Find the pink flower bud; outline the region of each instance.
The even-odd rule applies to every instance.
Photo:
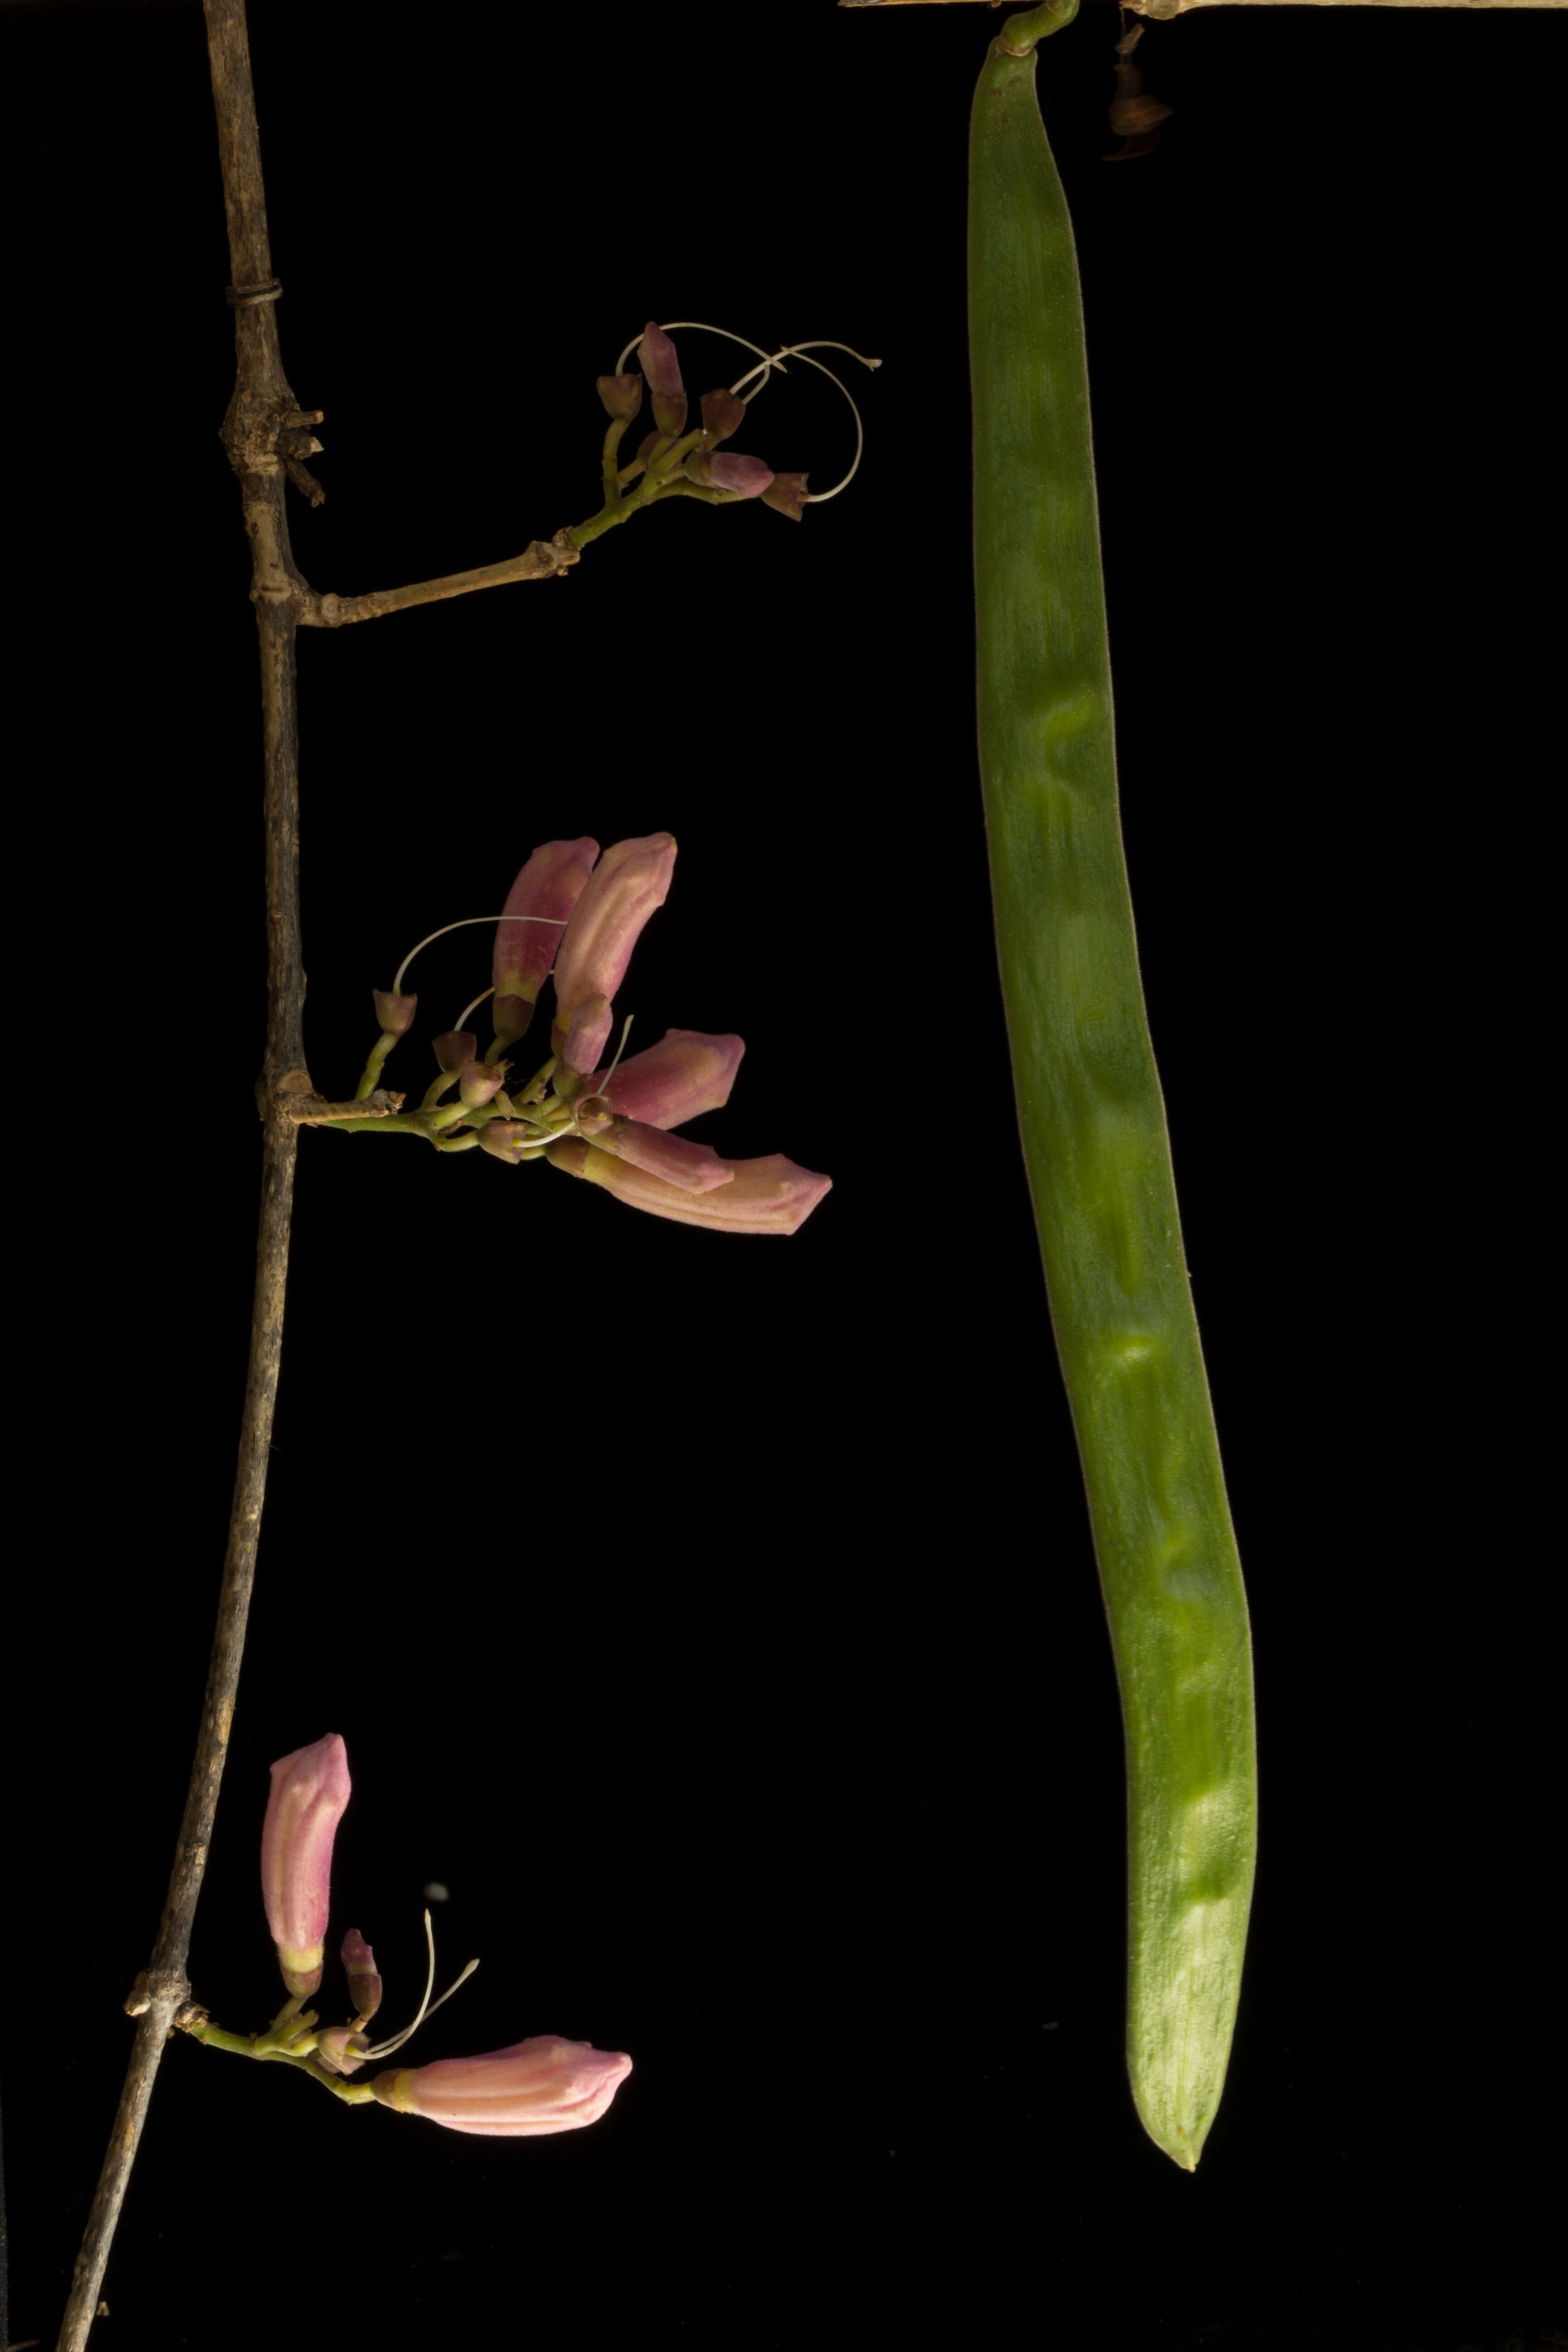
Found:
[[[727,1102],[744,1045],[739,1035],[710,1035],[670,1028],[660,1043],[623,1060],[606,1084],[603,1072],[595,1078],[595,1088],[604,1092],[612,1110],[649,1126],[668,1129]]]
[[[378,2102],[397,2111],[421,2115],[447,2127],[474,2135],[507,2137],[561,2132],[592,2124],[604,2114],[632,2065],[628,2055],[599,2052],[590,2045],[545,2035],[484,2055],[440,2062],[412,2069],[384,2069],[371,2086]]]
[[[744,419],[747,403],[724,388],[701,395],[700,405],[704,432],[714,445],[733,434]]]
[[[519,1019],[520,1004],[531,1008],[557,955],[565,925],[587,881],[600,849],[596,841],[584,837],[570,841],[551,841],[535,849],[511,885],[497,930],[492,964],[496,1034],[507,1045],[526,1032],[531,1012]]]
[[[468,1108],[479,1108],[489,1103],[501,1088],[506,1073],[504,1069],[470,1059],[464,1064],[458,1076],[458,1092],[461,1102]]]
[[[539,1139],[524,1121],[499,1119],[484,1123],[478,1129],[478,1139],[481,1149],[494,1156],[511,1164],[518,1164],[523,1149]]]
[[[800,1168],[782,1155],[731,1162],[733,1181],[706,1194],[693,1195],[578,1138],[565,1139],[550,1147],[547,1157],[555,1167],[601,1185],[629,1204],[670,1219],[740,1234],[786,1234],[795,1232],[831,1187],[831,1179]]]
[[[433,1047],[440,1070],[448,1076],[458,1076],[467,1064],[476,1059],[478,1052],[478,1037],[474,1033],[444,1033],[432,1040]]]
[[[636,418],[643,400],[644,379],[639,373],[621,375],[601,375],[596,380],[597,391],[607,414],[614,419],[625,424]]]
[[[665,833],[617,843],[605,850],[578,898],[555,961],[557,1010],[552,1049],[560,1053],[576,1006],[587,997],[615,998],[641,929],[667,896],[678,847],[672,836]],[[594,1061],[577,1066],[591,1070]]]
[[[653,320],[647,323],[639,352],[639,362],[652,398],[653,415],[660,435],[672,439],[679,437],[684,429],[688,404],[674,342]]]
[[[689,1194],[704,1194],[733,1181],[733,1166],[721,1159],[711,1148],[622,1117],[594,1137],[596,1147]]]
[[[382,1979],[377,1972],[373,1950],[356,1927],[347,1931],[340,1950],[340,1958],[348,1978],[350,1995],[357,2017],[367,2022],[380,2007],[383,1994]]]
[[[317,2034],[315,2054],[321,2064],[331,2073],[348,2075],[357,2071],[370,2047],[369,2035],[346,2028],[328,2028]]]
[[[772,484],[762,492],[763,503],[797,521],[803,519],[805,505],[807,501],[806,488],[808,477],[805,472],[774,473]]]
[[[261,1866],[266,1914],[286,1986],[291,1995],[307,1996],[321,1984],[328,1910],[331,1861],[335,1832],[352,1790],[342,1736],[331,1734],[276,1761],[271,1768],[271,1789],[263,1828]]]
[[[416,994],[398,994],[392,992],[374,989],[373,994],[378,1022],[382,1034],[399,1035],[406,1033],[414,1021],[417,1002]]]
[[[710,486],[741,498],[760,497],[769,489],[774,479],[772,470],[761,459],[721,449],[704,460],[706,470],[703,478]]]

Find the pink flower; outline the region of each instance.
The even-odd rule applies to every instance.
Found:
[[[555,962],[556,1016],[551,1046],[556,1054],[564,1055],[577,1007],[590,998],[614,999],[640,931],[654,910],[665,901],[678,846],[669,834],[622,841],[606,849],[585,883],[567,925]],[[608,1031],[607,1020],[595,1043],[580,1036],[579,1057],[568,1065],[582,1073],[593,1069]]]
[[[418,2114],[448,2128],[477,2135],[504,2137],[560,2132],[591,2124],[602,2116],[632,2065],[628,2055],[599,2052],[590,2045],[547,2035],[531,2038],[494,2053],[409,2069],[387,2069],[375,2077],[371,2086],[377,2100],[396,2111]]]
[[[684,1190],[589,1141],[572,1138],[551,1146],[546,1155],[555,1167],[600,1185],[631,1205],[670,1219],[735,1233],[786,1234],[795,1232],[831,1188],[831,1179],[800,1168],[782,1155],[731,1162],[732,1180],[701,1194]]]
[[[261,1864],[265,1908],[284,1979],[290,1995],[303,1997],[314,1992],[321,1984],[329,1900],[331,1860],[335,1832],[352,1792],[344,1744],[340,1735],[331,1734],[272,1764],[270,1793],[263,1828]]]
[[[607,1083],[602,1071],[590,1081],[588,1092],[606,1098],[613,1111],[653,1128],[672,1129],[707,1110],[722,1107],[728,1100],[744,1045],[741,1037],[669,1029],[661,1042],[623,1060]]]
[[[622,1118],[613,1118],[604,1122],[584,1123],[584,1132],[591,1134],[595,1150],[605,1151],[688,1193],[702,1194],[732,1181],[734,1170],[709,1146],[697,1144],[654,1126]]]
[[[586,836],[576,840],[546,842],[534,851],[512,884],[496,935],[492,968],[495,1002],[492,1008],[496,1034],[505,1045],[525,1034],[543,981],[556,958],[565,923],[578,901],[598,854],[598,844]]]

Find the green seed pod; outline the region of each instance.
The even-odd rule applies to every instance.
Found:
[[[969,251],[978,640],[979,737],[999,951],[1020,1121],[1058,1350],[1077,1433],[1122,1701],[1127,1754],[1130,1846],[1129,2067],[1138,2111],[1152,2138],[1182,2167],[1194,2168],[1223,2089],[1237,1998],[1255,1863],[1256,1790],[1249,1624],[1180,1233],[1164,1113],[1143,1004],[1121,833],[1080,290],[1070,223],[1035,93],[1033,42],[1072,12],[1014,17],[991,46],[972,119]]]

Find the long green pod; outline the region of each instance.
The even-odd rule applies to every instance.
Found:
[[[1247,1607],[1181,1238],[1164,1113],[1144,1009],[1121,832],[1080,289],[1069,217],[1036,100],[1034,40],[1074,12],[1068,1],[1005,25],[981,75],[972,121],[969,239],[980,744],[997,937],[1018,1109],[1056,1338],[1078,1437],[1123,1707],[1129,1798],[1129,2068],[1138,2111],[1152,2137],[1182,2167],[1194,2168],[1224,2087],[1237,1999],[1255,1864],[1256,1788],[1251,1659]]]

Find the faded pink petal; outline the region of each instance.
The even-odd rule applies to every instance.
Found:
[[[538,1141],[537,1132],[521,1120],[508,1120],[503,1118],[483,1122],[477,1130],[479,1147],[491,1155],[511,1164],[518,1164],[524,1150]]]
[[[586,1141],[569,1138],[550,1147],[546,1156],[555,1167],[601,1185],[631,1205],[670,1219],[739,1234],[786,1234],[795,1232],[831,1187],[831,1179],[803,1169],[782,1155],[732,1161],[733,1181],[702,1196],[690,1194]]]
[[[733,1165],[721,1160],[710,1146],[698,1144],[658,1128],[622,1118],[594,1135],[595,1146],[689,1194],[704,1194],[733,1181]]]
[[[407,2069],[387,2069],[375,2077],[371,2086],[378,2102],[399,2112],[418,2114],[448,2128],[481,2136],[510,2137],[561,2132],[592,2124],[605,2113],[633,2063],[625,2053],[602,2053],[586,2044],[548,2035],[530,2038],[500,2051]]]
[[[329,2072],[344,2075],[352,2074],[363,2064],[364,2054],[370,2047],[369,2035],[346,2027],[325,2029],[316,2036],[315,2056]]]
[[[511,885],[496,934],[492,962],[496,1034],[509,1044],[526,1031],[534,1003],[557,955],[566,922],[581,895],[598,854],[598,844],[587,836],[571,841],[552,841],[536,848]]]
[[[271,1768],[271,1789],[263,1827],[261,1866],[266,1913],[286,1985],[291,1995],[309,1995],[321,1985],[329,1902],[331,1862],[335,1832],[351,1793],[345,1746],[340,1735],[331,1734],[276,1761]]]
[[[348,1978],[350,1995],[356,2015],[367,2022],[382,2004],[383,1985],[376,1966],[373,1950],[356,1927],[346,1933],[340,1949],[340,1959]]]
[[[623,1060],[606,1084],[603,1071],[595,1076],[590,1091],[605,1094],[613,1110],[648,1126],[669,1129],[727,1102],[744,1045],[740,1036],[688,1032],[671,1028],[661,1042]]]
[[[615,998],[642,927],[667,896],[678,847],[672,835],[663,833],[617,843],[606,849],[584,887],[563,937],[555,964],[556,1019],[552,1049],[559,1052],[576,1006],[586,997]]]

